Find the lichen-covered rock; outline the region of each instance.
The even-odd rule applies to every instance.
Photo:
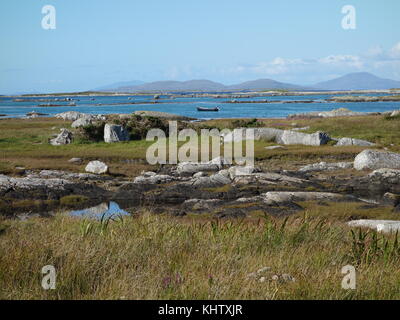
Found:
[[[114,143],[124,141],[129,141],[129,132],[124,127],[120,125],[116,125],[106,124],[104,128],[104,141],[107,143]]]
[[[392,169],[400,169],[400,154],[391,152],[374,150],[369,150],[364,150],[364,151],[357,155],[354,161],[354,168],[358,170],[363,170],[367,169],[374,170],[383,168]]]
[[[61,133],[55,138],[50,140],[50,144],[54,146],[57,146],[69,144],[72,142],[73,138],[73,133],[66,129],[61,129]]]

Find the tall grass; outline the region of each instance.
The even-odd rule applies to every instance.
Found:
[[[398,245],[397,235],[365,235],[364,231],[350,231],[342,222],[306,216],[296,216],[285,219],[263,218],[253,221],[244,220],[182,219],[144,214],[139,216],[114,219],[88,220],[59,215],[51,219],[32,218],[26,221],[2,220],[0,227],[0,298],[5,299],[396,299],[400,298],[398,264],[398,254],[392,250]],[[341,288],[341,267],[352,263],[357,269],[357,290],[348,291]],[[41,268],[46,265],[53,265],[57,272],[56,290],[45,291],[41,286]],[[266,269],[263,281],[248,276],[262,268]],[[289,274],[296,281],[276,281],[282,274]]]

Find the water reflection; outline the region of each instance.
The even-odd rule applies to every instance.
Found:
[[[99,219],[103,217],[108,218],[112,216],[116,216],[114,217],[128,215],[130,214],[125,210],[121,209],[118,203],[112,201],[107,203],[103,203],[97,206],[81,210],[77,210],[68,212],[69,215],[81,217],[97,218]]]

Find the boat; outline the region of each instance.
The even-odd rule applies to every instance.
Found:
[[[219,107],[211,108],[209,108],[197,107],[198,112],[199,111],[203,111],[203,112],[205,111],[208,112],[206,111],[211,112],[216,112],[220,111]]]

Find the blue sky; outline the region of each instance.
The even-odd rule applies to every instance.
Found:
[[[201,0],[83,0],[0,0],[0,93],[70,91],[91,89],[114,82],[136,80],[149,81],[170,80],[208,79],[229,84],[260,78],[271,78],[276,80],[300,84],[309,84],[334,78],[350,72],[369,71],[379,76],[400,80],[400,0],[336,0],[332,1],[310,0],[297,1],[293,0]],[[342,16],[341,10],[344,5],[353,5],[356,10],[356,30],[344,30],[341,25]],[[56,9],[56,30],[44,30],[41,25],[43,16],[41,12],[44,5],[53,5]]]

